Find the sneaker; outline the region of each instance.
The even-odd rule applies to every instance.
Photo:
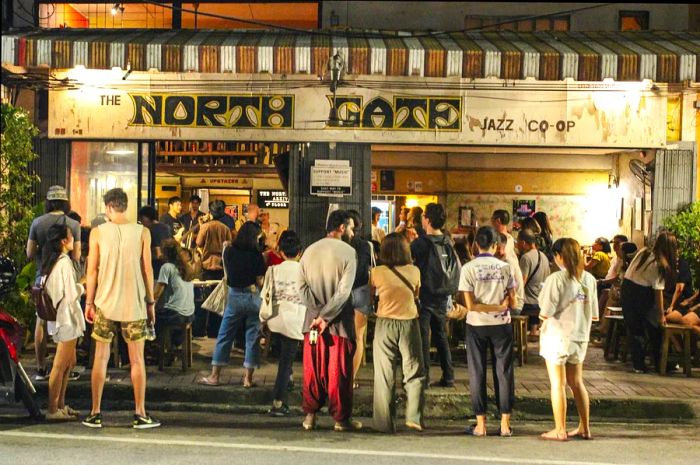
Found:
[[[83,425],[87,427],[94,428],[102,428],[102,418],[101,413],[97,413],[93,415],[90,415],[85,419],[82,422]]]
[[[279,407],[277,407],[273,405],[269,410],[268,412],[271,417],[282,417],[289,416],[291,413],[290,409],[287,404],[283,404]]]
[[[334,431],[339,432],[343,432],[356,431],[361,430],[363,426],[362,423],[356,420],[348,420],[343,422],[336,422],[334,427]]]
[[[68,380],[73,381],[78,380],[80,377],[81,375],[82,374],[76,371],[71,371],[68,377]]]
[[[134,420],[132,423],[132,427],[135,429],[147,429],[159,427],[161,426],[161,422],[152,417],[146,412],[146,416],[142,416],[135,414],[134,416]]]
[[[35,381],[44,381],[48,379],[49,375],[49,374],[46,368],[39,368],[36,370],[36,374],[34,378]]]
[[[65,405],[63,409],[66,413],[73,417],[75,417],[77,418],[81,416],[80,412],[74,409],[67,405]]]
[[[71,415],[63,409],[59,409],[53,413],[46,413],[45,417],[46,421],[52,422],[69,421],[75,421],[77,418]]]

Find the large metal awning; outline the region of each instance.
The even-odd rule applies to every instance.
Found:
[[[281,33],[266,31],[148,30],[83,30],[61,29],[2,34],[2,63],[25,67],[73,68],[79,66],[95,69],[129,68],[135,71],[157,70],[163,72],[235,73],[242,74],[267,73],[281,75],[300,74],[323,75],[330,57],[337,52],[345,61],[347,74],[355,75],[412,76],[434,78],[460,77],[465,78],[533,79],[551,81],[569,78],[579,81],[599,81],[609,78],[619,81],[637,81],[648,79],[662,83],[695,82],[700,74],[700,34],[684,32],[642,32],[626,33],[598,32],[594,33],[572,32],[565,33],[467,32],[442,35],[421,33],[407,35],[370,32],[337,32]]]

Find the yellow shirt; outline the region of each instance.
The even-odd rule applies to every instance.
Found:
[[[420,286],[420,272],[418,268],[412,265],[407,265],[396,267],[395,270],[405,277],[407,281],[411,284],[416,291],[415,295],[408,286],[387,267],[382,265],[371,270],[370,277],[371,286],[375,288],[379,297],[379,303],[377,311],[377,317],[401,320],[410,320],[418,317],[418,310],[415,304],[415,297]]]
[[[591,261],[596,261],[598,262],[594,267],[590,269],[590,273],[597,279],[605,279],[606,276],[609,270],[611,261],[609,255],[602,251],[598,251],[593,254]]]

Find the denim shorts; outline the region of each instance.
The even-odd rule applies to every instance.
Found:
[[[367,284],[352,290],[352,298],[353,308],[358,311],[366,315],[372,314],[372,309],[370,291],[370,286]]]

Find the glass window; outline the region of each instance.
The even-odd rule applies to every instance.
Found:
[[[104,211],[103,196],[108,190],[117,187],[124,189],[129,199],[127,214],[129,220],[135,222],[137,218],[139,186],[138,177],[138,144],[122,142],[101,142],[73,142],[71,156],[70,189],[70,196],[72,208],[82,216],[86,224],[90,224],[91,220]]]
[[[620,31],[641,31],[649,29],[649,11],[620,11],[619,16],[619,27]]]

